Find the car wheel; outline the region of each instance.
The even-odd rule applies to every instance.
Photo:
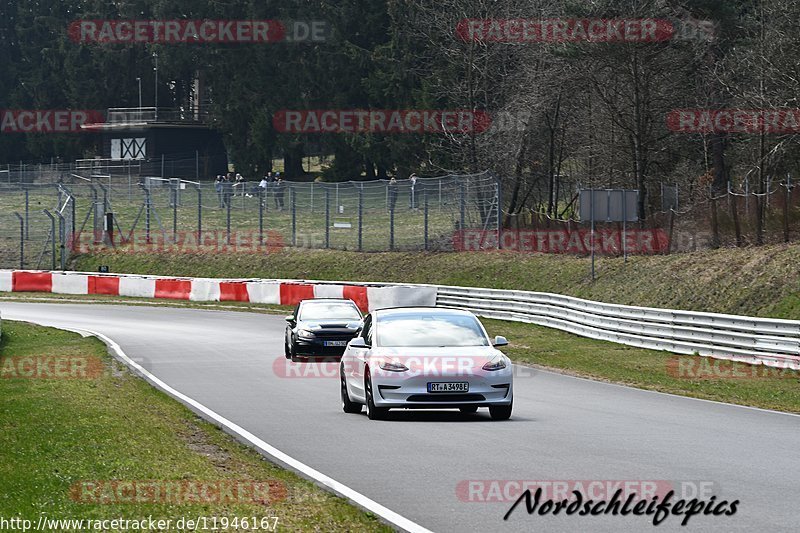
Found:
[[[345,413],[355,414],[362,412],[362,405],[351,401],[348,394],[346,384],[344,373],[344,369],[342,367],[340,370],[340,380],[341,384],[340,389],[341,396],[342,408]]]
[[[291,359],[291,352],[288,344],[285,341],[284,347],[285,355],[286,359]]]
[[[370,420],[379,420],[383,419],[388,411],[388,408],[379,408],[375,406],[374,402],[371,378],[368,369],[365,378],[365,391],[366,399],[367,415]]]
[[[510,418],[512,411],[513,403],[506,406],[490,406],[489,410],[492,420],[507,420]]]
[[[467,406],[465,407],[461,407],[459,408],[460,412],[465,413],[476,413],[479,407],[475,406]]]

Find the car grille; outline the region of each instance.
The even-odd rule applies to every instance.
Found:
[[[480,394],[416,394],[408,397],[406,401],[413,402],[437,403],[460,402],[484,401],[485,397]]]

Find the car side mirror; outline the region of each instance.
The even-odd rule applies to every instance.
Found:
[[[350,343],[350,347],[355,348],[359,348],[363,349],[371,347],[366,343],[366,342],[363,337],[355,337]]]
[[[505,337],[501,336],[496,336],[493,342],[493,346],[498,347],[507,346],[509,343],[507,339]]]
[[[293,324],[295,320],[294,316],[290,315],[285,317],[286,322],[290,324]]]

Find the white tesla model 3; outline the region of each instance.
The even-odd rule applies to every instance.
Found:
[[[443,409],[456,408],[472,414],[482,407],[488,407],[493,420],[504,420],[510,418],[513,401],[513,377],[511,361],[495,347],[508,345],[505,337],[496,337],[492,342],[476,316],[467,311],[421,307],[382,309],[367,315],[361,333],[348,344],[340,364],[340,385],[343,410],[348,413],[359,413],[365,404],[369,419],[381,419],[392,408],[415,409]]]

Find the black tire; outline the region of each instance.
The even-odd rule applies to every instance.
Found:
[[[344,370],[340,368],[340,392],[341,396],[342,408],[345,413],[354,414],[361,413],[362,409],[362,405],[358,403],[352,402],[349,397],[349,393],[347,391],[344,374]]]
[[[284,347],[285,355],[286,359],[291,359],[291,352],[288,344],[285,341]]]
[[[512,414],[513,403],[506,406],[490,406],[489,410],[492,420],[508,420]]]
[[[367,415],[370,420],[380,420],[384,419],[388,411],[387,408],[377,408],[374,403],[371,379],[368,368],[365,377],[365,391],[366,401]]]
[[[475,406],[467,406],[465,407],[461,407],[459,408],[460,412],[469,414],[476,413],[479,407]]]

